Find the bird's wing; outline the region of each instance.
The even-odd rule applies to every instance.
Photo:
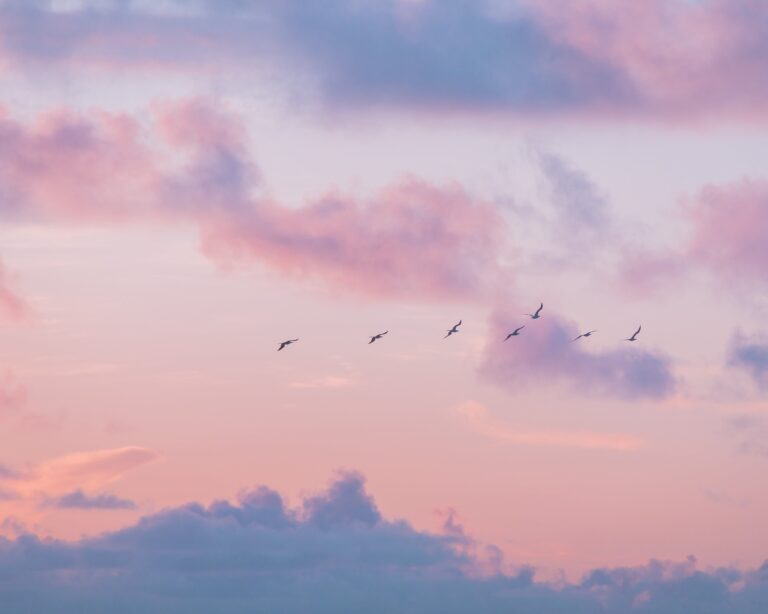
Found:
[[[516,332],[516,333],[525,328],[525,326],[520,326],[522,327],[518,327],[515,332]]]
[[[460,321],[453,327],[455,328],[461,325],[462,324],[462,320],[458,320]]]
[[[633,336],[635,336],[639,334],[642,328],[642,326],[639,326],[637,330],[634,334]]]
[[[539,308],[536,311],[536,315],[538,315],[543,308],[543,303],[541,303]]]

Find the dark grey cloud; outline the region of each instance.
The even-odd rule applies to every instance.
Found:
[[[402,521],[391,521],[382,516],[357,473],[340,474],[327,490],[306,498],[298,508],[287,508],[278,492],[263,487],[242,494],[236,503],[220,501],[208,506],[193,503],[145,517],[133,526],[97,537],[71,542],[39,539],[27,534],[14,539],[0,538],[0,600],[4,614],[35,612],[206,613],[327,613],[350,612],[395,613],[536,612],[540,614],[681,614],[763,614],[768,604],[768,565],[750,572],[729,568],[701,572],[693,559],[677,563],[654,561],[640,567],[593,570],[579,582],[555,586],[535,581],[532,569],[479,576],[475,561],[464,546],[469,539],[459,530],[440,535],[417,531]]]
[[[58,497],[46,500],[43,506],[64,509],[80,509],[84,510],[88,509],[109,510],[132,510],[136,508],[136,504],[131,500],[120,498],[114,495],[108,494],[99,494],[91,495],[87,494],[81,490],[76,490]]]

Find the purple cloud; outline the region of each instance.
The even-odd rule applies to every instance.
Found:
[[[764,336],[747,336],[737,331],[732,340],[728,360],[728,365],[746,371],[757,385],[764,390],[768,390],[768,338]]]
[[[136,505],[132,500],[123,499],[111,494],[103,494],[89,495],[80,490],[76,490],[53,499],[49,499],[45,501],[44,506],[61,509],[100,510],[131,510],[136,509]]]
[[[4,613],[110,611],[118,604],[123,611],[182,613],[303,612],[522,612],[592,614],[677,614],[686,611],[714,614],[762,614],[768,602],[768,564],[751,572],[728,568],[702,572],[692,557],[681,563],[654,561],[640,567],[593,570],[579,582],[554,585],[534,580],[534,570],[507,571],[498,548],[493,571],[480,573],[481,565],[460,546],[470,539],[457,528],[443,535],[417,531],[404,522],[388,520],[381,515],[358,474],[341,474],[325,492],[312,496],[296,509],[286,508],[279,494],[264,487],[241,495],[239,503],[218,502],[207,507],[196,502],[145,517],[133,526],[97,537],[70,542],[43,540],[27,533],[14,539],[0,538],[0,595]],[[318,514],[333,521],[318,524]]]
[[[549,152],[542,151],[536,156],[547,183],[563,236],[570,237],[576,235],[582,238],[593,238],[598,233],[605,241],[605,233],[611,223],[606,200],[592,180],[582,171],[574,167],[561,157]]]
[[[671,395],[675,391],[676,382],[667,358],[661,354],[620,341],[626,345],[609,350],[589,351],[584,340],[572,341],[581,332],[571,323],[564,321],[552,313],[526,328],[513,342],[501,342],[509,331],[519,325],[519,317],[511,318],[500,310],[495,310],[490,319],[490,337],[480,371],[485,378],[513,391],[532,383],[549,382],[563,382],[577,392],[588,395],[606,395],[628,399],[661,398]]]
[[[748,415],[741,415],[730,419],[727,424],[729,428],[733,433],[738,435],[739,440],[738,449],[741,454],[752,455],[760,457],[768,458],[768,425],[762,416]]]
[[[554,5],[530,2],[501,3],[490,0],[423,0],[419,2],[333,0],[308,4],[299,0],[230,1],[196,0],[147,9],[147,4],[120,0],[83,2],[79,8],[55,11],[47,1],[5,2],[0,9],[0,57],[21,64],[85,63],[110,68],[205,70],[225,66],[246,76],[259,68],[290,89],[300,88],[305,96],[308,82],[328,109],[400,107],[531,114],[577,114],[612,118],[618,115],[685,118],[729,112],[734,116],[764,119],[768,80],[763,69],[768,47],[768,10],[760,0],[710,0],[703,2],[652,0],[626,7],[624,3],[587,1]]]

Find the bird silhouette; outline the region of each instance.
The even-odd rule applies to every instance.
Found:
[[[297,339],[287,340],[283,342],[281,342],[277,351],[281,351],[282,350],[287,346],[299,340],[298,337]]]
[[[369,345],[373,343],[377,340],[381,338],[389,332],[387,331],[384,332],[370,337]]]
[[[579,335],[571,341],[575,341],[581,338],[583,338],[590,337],[593,333],[597,332],[596,330],[593,330],[586,332]]]
[[[637,336],[640,332],[642,328],[642,326],[639,326],[637,330],[630,338],[626,339],[626,341],[628,341],[633,342],[637,340]]]
[[[528,313],[529,314],[523,314],[529,316],[533,319],[538,319],[542,316],[539,315],[543,308],[543,303],[541,303],[538,309],[532,314]]]
[[[462,324],[462,320],[461,320],[456,324],[452,327],[452,328],[448,330],[446,336],[443,338],[446,338],[452,335],[452,334],[460,332],[457,328]]]
[[[524,328],[526,327],[524,326],[520,326],[512,332],[507,335],[504,341],[506,341],[511,337],[518,336],[520,331]]]

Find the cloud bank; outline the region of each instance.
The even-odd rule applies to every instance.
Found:
[[[37,611],[75,612],[96,611],[188,613],[293,612],[511,612],[598,614],[705,612],[709,614],[762,614],[768,602],[768,564],[752,572],[729,568],[701,572],[692,558],[680,563],[653,561],[641,567],[594,570],[577,583],[554,585],[535,581],[531,568],[509,570],[500,559],[495,570],[482,572],[461,529],[438,534],[417,531],[404,522],[385,519],[364,487],[364,479],[357,473],[341,473],[324,491],[308,497],[295,508],[288,507],[278,493],[265,487],[242,493],[237,502],[217,501],[207,506],[195,502],[145,517],[129,528],[74,542],[42,540],[27,534],[13,540],[0,538],[0,596],[6,613]]]
[[[723,115],[764,120],[768,86],[764,65],[768,50],[768,8],[759,0],[651,0],[629,6],[619,0],[551,4],[526,1],[504,3],[493,0],[382,0],[375,2],[336,0],[308,4],[299,0],[192,1],[157,4],[119,0],[90,0],[64,7],[42,0],[4,3],[0,8],[0,58],[9,67],[84,65],[113,69],[164,70],[195,72],[225,68],[249,78],[258,70],[289,91],[312,95],[331,110],[398,108],[524,114],[533,116],[573,115],[612,119],[619,115],[660,119]]]

